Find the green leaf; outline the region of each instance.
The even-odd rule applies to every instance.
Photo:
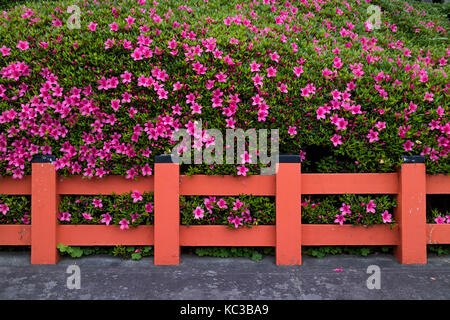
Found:
[[[136,252],[138,253],[132,253],[131,258],[134,260],[139,260],[143,257],[142,256],[141,252]]]

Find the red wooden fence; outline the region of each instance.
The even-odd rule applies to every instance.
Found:
[[[56,247],[58,243],[77,246],[110,245],[154,245],[155,253],[154,262],[158,265],[179,264],[180,246],[276,246],[276,264],[281,265],[301,265],[301,245],[395,245],[395,255],[402,264],[423,264],[427,262],[426,244],[450,244],[450,225],[426,224],[426,194],[450,194],[450,177],[442,175],[434,176],[426,175],[424,163],[404,163],[397,173],[365,174],[302,174],[299,162],[287,163],[279,162],[276,175],[239,177],[223,176],[180,176],[178,163],[160,163],[156,162],[154,176],[131,181],[122,177],[112,176],[89,180],[78,177],[64,178],[58,177],[52,163],[33,163],[31,176],[18,181],[8,177],[0,178],[0,194],[17,195],[32,195],[31,225],[0,225],[0,245],[31,245],[31,264],[55,264],[59,257]],[[137,189],[142,192],[155,191],[154,226],[142,226],[121,231],[118,226],[92,225],[59,225],[57,221],[58,204],[60,195],[92,195],[130,192]],[[230,196],[248,194],[263,196],[276,196],[276,226],[254,226],[250,229],[229,229],[225,226],[180,226],[179,195],[213,195]],[[370,227],[343,225],[301,225],[301,194],[345,194],[395,194],[399,204],[393,215],[399,224],[392,229],[387,225],[378,225]]]

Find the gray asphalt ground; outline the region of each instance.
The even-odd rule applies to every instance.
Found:
[[[128,260],[107,256],[93,256],[77,259],[63,258],[55,265],[31,265],[29,252],[0,252],[0,299],[70,299],[93,300],[97,299],[204,300],[214,299],[227,300],[245,299],[254,300],[267,299],[271,300],[374,299],[450,299],[450,256],[429,256],[428,265],[400,265],[392,255],[376,254],[365,257],[345,255],[331,256],[320,259],[304,256],[302,266],[275,266],[274,257],[266,256],[258,262],[242,258],[222,258],[200,257],[188,254],[182,255],[180,266],[153,266],[153,258],[144,258],[139,261]],[[66,273],[68,266],[76,264],[80,269],[80,289],[68,289],[67,280],[73,273]],[[370,265],[377,265],[380,269],[380,289],[368,289],[367,280],[372,274],[366,271]]]

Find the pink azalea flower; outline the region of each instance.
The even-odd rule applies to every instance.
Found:
[[[386,122],[384,122],[378,121],[375,125],[380,132],[381,130],[386,128]]]
[[[251,155],[246,151],[244,151],[244,153],[240,155],[241,160],[241,164],[250,163],[252,163],[252,159],[251,161],[252,156],[253,155]]]
[[[105,225],[109,225],[109,224],[112,220],[112,219],[109,213],[104,214],[100,215],[104,218],[101,219],[101,222],[107,224]]]
[[[29,225],[30,223],[30,216],[26,213],[25,213],[23,218],[21,218],[22,223],[26,225]]]
[[[93,207],[99,208],[103,208],[102,199],[98,199],[94,198],[92,204],[95,206]]]
[[[435,99],[433,99],[434,94],[429,92],[426,92],[424,97],[424,101],[428,101],[431,102]]]
[[[157,91],[158,95],[158,98],[159,100],[166,99],[167,101],[168,97],[168,91],[164,90],[165,89],[161,89]]]
[[[274,52],[270,54],[270,58],[274,61],[278,63],[279,61],[280,56],[276,53],[278,52]]]
[[[237,200],[233,202],[233,210],[235,211],[242,207],[245,204],[238,199],[235,199]]]
[[[118,25],[115,21],[111,24],[109,24],[110,29],[112,32],[116,32],[117,31],[119,26]]]
[[[90,22],[88,26],[89,30],[92,31],[96,31],[97,25],[96,23],[92,22]]]
[[[27,41],[23,41],[19,40],[18,45],[16,47],[23,51],[28,49],[29,47],[29,43]]]
[[[6,215],[9,210],[10,210],[8,206],[5,204],[0,204],[0,211],[4,214],[2,215]]]
[[[218,207],[222,209],[224,209],[225,207],[225,209],[229,207],[226,205],[226,201],[222,198],[220,198],[217,202]]]
[[[370,200],[368,204],[366,206],[366,212],[375,213],[376,204],[372,201],[374,200]]]
[[[168,47],[166,48],[172,49],[170,50],[176,49],[177,45],[178,45],[175,39],[170,40],[168,42]]]
[[[91,215],[92,214],[86,213],[84,213],[82,214],[85,219],[88,220],[92,220],[93,219]]]
[[[217,80],[217,81],[222,83],[226,82],[227,75],[226,77],[225,73],[224,75],[223,72],[219,72],[221,73],[215,75],[215,76]]]
[[[252,72],[260,72],[260,68],[261,64],[257,64],[256,61],[252,61],[251,65],[250,63],[251,71]]]
[[[340,208],[340,212],[341,211],[343,215],[348,214],[352,213],[351,212],[350,207],[351,206],[344,203],[342,203],[342,207]]]
[[[67,212],[60,212],[58,217],[60,221],[65,221],[70,222],[70,220],[71,214]]]
[[[152,169],[147,163],[142,169],[142,174],[143,176],[152,175]]]
[[[204,210],[198,206],[197,205],[196,210],[195,208],[193,212],[194,214],[194,219],[200,219],[204,217]]]
[[[333,73],[333,72],[327,68],[326,68],[322,70],[322,75],[326,78],[331,78],[331,77]]]
[[[414,143],[409,140],[407,140],[403,145],[405,151],[412,151],[412,146],[414,146]]]
[[[254,81],[254,85],[257,86],[261,86],[261,87],[263,86],[263,82],[262,81],[264,78],[264,76],[259,76],[261,75],[257,74],[251,79]]]
[[[346,220],[344,216],[344,214],[338,214],[337,213],[336,218],[334,221],[335,223],[339,223],[342,227],[343,223],[343,222],[347,221]]]
[[[442,217],[439,215],[438,217],[433,220],[438,224],[444,224],[446,223],[446,219],[443,217]]]
[[[318,119],[325,119],[326,117],[325,115],[330,112],[328,110],[326,107],[321,106],[316,110],[317,118]]]
[[[126,174],[126,179],[134,179],[134,177],[135,177],[137,173],[135,169],[133,168],[130,169],[126,171],[127,175]]]
[[[342,63],[340,58],[336,56],[333,61],[333,67],[339,69],[343,66],[343,63]]]
[[[0,48],[0,52],[1,52],[3,56],[9,56],[10,54],[11,49],[6,47],[5,48],[4,44],[2,48]]]
[[[237,228],[241,225],[243,225],[242,220],[244,219],[237,216],[235,216],[233,220],[230,221],[233,223],[234,223],[234,227]]]
[[[284,84],[280,84],[277,88],[283,93],[288,93],[287,86]]]
[[[369,138],[369,143],[371,143],[375,141],[378,141],[379,140],[378,136],[378,132],[377,132],[372,129],[370,129],[369,134],[367,136],[368,140]]]
[[[289,126],[288,133],[292,136],[297,134],[296,127],[297,126]]]
[[[114,111],[118,111],[118,110],[120,107],[120,99],[114,99],[116,100],[111,100],[111,107]]]
[[[336,134],[330,139],[333,143],[333,144],[335,147],[342,144],[341,137],[341,136]]]
[[[120,100],[122,101],[120,102],[127,103],[131,102],[131,98],[132,98],[131,94],[127,92],[126,92],[122,94],[122,98],[124,99]]]
[[[207,80],[205,87],[209,90],[211,90],[214,86],[215,80]]]
[[[58,27],[62,26],[62,23],[60,19],[54,19],[56,20],[52,20],[52,25],[53,23],[54,27]]]
[[[392,221],[391,219],[392,215],[387,212],[389,211],[385,210],[382,214],[383,223],[391,223]]]
[[[130,27],[135,21],[135,18],[134,18],[130,16],[129,15],[126,19],[125,17],[125,20]]]
[[[177,82],[173,84],[173,91],[176,91],[181,89],[183,85],[184,84],[181,84],[178,80]]]
[[[140,192],[136,190],[134,190],[131,194],[131,198],[133,198],[133,202],[135,203],[139,201],[143,200],[143,198]]]
[[[120,230],[129,229],[129,223],[131,222],[127,221],[129,220],[123,219],[119,222],[120,226]]]
[[[210,213],[212,213],[213,203],[211,199],[207,198],[204,199],[204,204],[206,208],[209,212]]]
[[[132,217],[132,222],[136,221],[138,219],[140,219],[138,218],[142,216],[141,215],[137,213],[132,213],[134,214],[130,214],[131,219]]]
[[[132,48],[132,42],[126,39],[124,39],[123,42],[123,47],[127,50],[131,50]]]
[[[298,77],[300,77],[300,76],[304,71],[303,72],[303,67],[301,66],[295,66],[293,69],[294,74]]]
[[[301,150],[300,151],[299,153],[300,159],[301,162],[305,160],[306,158],[306,152],[305,152]]]
[[[152,203],[147,203],[145,206],[146,212],[150,213],[152,212],[154,207]]]
[[[267,77],[275,77],[276,75],[276,73],[277,69],[271,66],[272,67],[270,67],[266,69],[267,71]]]
[[[349,121],[347,121],[343,118],[338,118],[335,125],[336,125],[338,131],[339,130],[346,130],[348,122]]]
[[[101,168],[97,168],[96,170],[96,174],[94,174],[100,178],[102,178],[104,174],[105,175],[107,173],[102,166]]]
[[[243,165],[242,166],[238,166],[237,169],[238,169],[237,174],[238,175],[246,176],[246,173],[250,170]]]
[[[334,100],[340,100],[341,98],[341,92],[335,89],[335,90],[332,91],[331,94]]]
[[[226,121],[226,126],[233,129],[235,128],[235,125],[233,125],[237,122],[232,118],[227,118]]]

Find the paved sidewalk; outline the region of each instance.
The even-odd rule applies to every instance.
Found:
[[[401,265],[391,255],[377,254],[366,257],[359,257],[346,255],[332,256],[321,259],[303,256],[303,266],[291,267],[276,266],[273,257],[266,257],[260,262],[242,258],[214,258],[183,255],[180,266],[153,266],[153,258],[144,258],[139,261],[125,261],[115,257],[105,256],[94,256],[78,259],[64,258],[56,265],[30,265],[30,257],[28,252],[0,252],[0,299],[180,299],[199,300],[218,299],[222,300],[235,299],[375,299],[450,299],[450,256],[438,257],[429,257],[428,265]],[[368,289],[366,282],[369,276],[366,268],[372,264],[381,267],[381,289]],[[66,272],[68,266],[74,264],[79,265],[81,273],[81,289],[68,289],[66,283],[70,274]]]

